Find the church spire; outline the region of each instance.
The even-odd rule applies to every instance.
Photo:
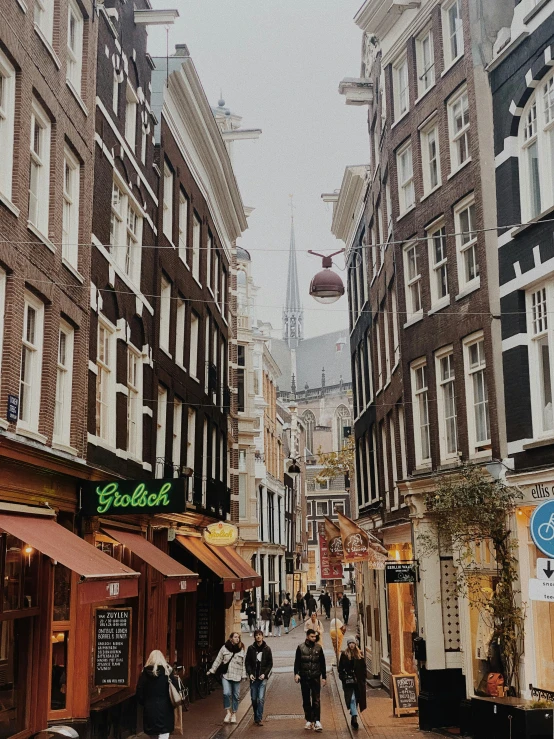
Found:
[[[294,215],[291,195],[291,229],[289,255],[286,301],[283,313],[283,338],[291,349],[295,349],[303,338],[303,313],[300,296],[298,277],[294,225]]]

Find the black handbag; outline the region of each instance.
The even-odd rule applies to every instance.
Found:
[[[230,659],[226,662],[222,661],[217,669],[215,673],[218,677],[222,677],[226,675],[231,661],[233,660],[234,654],[233,654]]]
[[[347,685],[353,685],[357,684],[357,679],[355,675],[347,674],[346,675],[344,679],[344,684]]]

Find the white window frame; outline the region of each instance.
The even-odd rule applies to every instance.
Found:
[[[431,453],[430,418],[429,400],[428,367],[425,358],[420,358],[410,364],[411,372],[413,423],[413,427],[416,468],[427,468],[431,466]]]
[[[383,368],[382,363],[381,340],[381,334],[380,327],[379,316],[377,316],[374,324],[376,345],[377,365],[377,392],[380,392],[383,386]]]
[[[192,378],[198,381],[199,380],[198,373],[199,337],[200,339],[200,317],[191,309],[189,345],[189,373]]]
[[[553,392],[554,344],[553,323],[552,312],[548,310],[554,303],[554,282],[550,281],[535,286],[526,292],[527,314],[527,322],[529,338],[529,363],[533,437],[537,439],[554,437],[554,411]]]
[[[481,331],[463,339],[464,357],[465,385],[467,409],[469,452],[469,458],[489,457],[491,453],[491,443],[490,432],[491,424],[489,407],[486,359],[484,353],[484,335]],[[475,410],[477,405],[474,389],[475,377],[476,373],[483,373],[486,400],[480,402],[485,404],[487,416],[487,424],[490,438],[484,439],[477,439],[476,416]],[[477,344],[483,344],[478,351],[480,356],[478,365],[471,365],[471,348]]]
[[[200,264],[201,244],[202,226],[200,217],[193,210],[193,225],[192,248],[192,275],[199,285],[200,283]]]
[[[367,359],[368,397],[368,403],[372,402],[374,397],[373,376],[373,367],[372,358],[373,356],[371,342],[371,332],[369,329],[365,336],[365,354]],[[360,345],[360,352],[364,351],[363,345]]]
[[[160,297],[160,309],[159,313],[160,317],[159,328],[159,346],[166,354],[170,355],[170,336],[171,314],[171,301],[172,285],[171,281],[162,274],[161,278]]]
[[[162,206],[163,210],[162,221],[163,234],[173,243],[173,204],[174,176],[173,172],[166,161],[164,161],[163,174],[163,199]]]
[[[453,346],[448,346],[442,348],[435,353],[435,373],[437,389],[437,404],[440,459],[442,464],[447,464],[459,461],[459,444],[456,387]],[[449,448],[449,436],[455,448]],[[448,405],[453,401],[454,406],[453,411]]]
[[[78,269],[79,249],[80,184],[81,170],[79,162],[67,146],[64,149],[63,203],[62,248],[62,256],[74,269]]]
[[[398,310],[396,290],[394,284],[391,289],[392,322],[393,334],[393,349],[394,363],[393,372],[398,365],[400,360],[400,348],[398,324]]]
[[[389,384],[391,377],[391,371],[392,367],[390,347],[389,326],[389,312],[385,306],[382,310],[385,355],[385,369],[386,373],[385,378],[385,384]]]
[[[39,30],[51,48],[53,41],[54,11],[54,0],[35,0],[34,7],[34,20],[35,28]]]
[[[401,217],[415,207],[416,202],[413,163],[413,152],[411,140],[409,140],[397,150],[396,158],[397,162],[398,189],[399,205],[399,217]]]
[[[420,319],[423,315],[422,294],[422,275],[420,245],[419,241],[413,241],[404,246],[403,251],[406,301],[406,310],[407,310],[405,326]]]
[[[447,239],[446,226],[444,220],[440,220],[431,225],[427,230],[428,245],[431,304],[432,310],[438,310],[450,304],[450,284],[448,274]],[[443,285],[447,288],[444,295],[439,294],[443,291]]]
[[[428,196],[442,185],[440,153],[439,130],[437,119],[435,117],[432,122],[422,128],[420,133],[424,197]]]
[[[434,51],[433,34],[431,28],[428,28],[416,38],[416,59],[417,79],[418,97],[421,98],[435,83],[435,70]]]
[[[471,194],[454,207],[454,220],[455,224],[458,278],[458,286],[459,294],[464,294],[480,287],[480,278],[476,218],[476,205],[474,195]],[[469,274],[465,268],[472,263],[474,264],[475,276],[468,278]],[[468,210],[468,226],[462,225],[462,214]],[[473,211],[470,210],[473,205]]]
[[[399,437],[400,441],[401,463],[401,472],[402,480],[406,478],[408,473],[407,462],[406,436],[405,429],[405,416],[403,407],[399,406],[398,409],[398,415]]]
[[[187,309],[186,302],[181,298],[177,299],[176,316],[175,349],[175,362],[180,368],[186,371],[185,366],[185,347],[186,325],[186,315]]]
[[[366,378],[365,354],[362,347],[359,354],[360,364],[360,390],[359,397],[360,411],[360,415],[365,410],[368,400],[366,392],[366,383],[365,376]]]
[[[409,73],[407,54],[405,53],[393,63],[394,111],[394,118],[396,122],[409,112],[410,106]]]
[[[180,188],[179,199],[179,226],[178,249],[179,256],[183,263],[187,264],[188,230],[188,223],[189,201],[185,193]]]
[[[124,135],[127,142],[131,148],[132,152],[135,153],[136,145],[137,115],[137,107],[139,101],[137,95],[129,81],[127,79],[126,92],[125,121],[125,130]]]
[[[173,477],[176,478],[180,476],[181,459],[182,439],[183,402],[175,396],[173,406],[173,430],[172,451]]]
[[[443,32],[443,40],[445,71],[464,55],[464,39],[461,0],[451,0],[442,6]],[[454,10],[456,15],[456,19],[453,27],[451,22],[453,17],[450,10]]]
[[[29,223],[41,233],[44,237],[48,238],[49,220],[50,180],[51,132],[51,122],[42,107],[33,98],[32,105],[30,151],[29,204]],[[39,130],[37,141],[36,132],[37,126]],[[37,142],[39,149],[38,153],[36,149]]]
[[[468,93],[468,89],[465,85],[447,102],[451,170],[450,177],[452,175],[471,161],[471,131],[470,110]],[[457,131],[456,126],[456,122],[460,117],[456,111],[458,105],[461,105],[460,111],[461,115],[461,126]],[[461,159],[460,149],[465,150],[465,157]]]
[[[205,416],[203,424],[202,449],[202,507],[206,508],[207,498],[207,491],[208,455],[207,451],[208,449],[208,421]]]
[[[95,432],[97,439],[102,439],[110,448],[115,448],[116,442],[115,434],[116,426],[115,412],[116,404],[116,371],[117,367],[116,344],[116,328],[103,316],[99,314],[97,335],[96,382],[96,427]],[[103,343],[102,352],[100,350],[101,341]]]
[[[116,115],[118,115],[119,109],[119,96],[120,76],[117,70],[115,68],[113,71],[112,86],[112,109]]]
[[[217,280],[217,274],[214,263],[214,251],[213,238],[211,233],[208,228],[206,255],[206,284],[211,294],[215,296],[215,291],[214,284]]]
[[[14,68],[4,53],[0,49],[0,77],[2,77],[0,100],[0,141],[2,141],[2,155],[0,159],[0,192],[11,202],[12,194],[15,118],[16,73]]]
[[[83,16],[75,0],[68,0],[67,48],[66,69],[66,80],[80,98],[81,97],[82,87],[82,66],[84,21]],[[72,22],[73,18],[73,38],[71,38]]]
[[[345,513],[345,501],[332,501],[333,511],[332,515],[336,516],[338,512],[339,512],[344,515]],[[337,511],[337,507],[339,507],[338,509]]]
[[[189,407],[187,413],[187,445],[186,464],[194,473],[195,463],[196,428],[196,409]],[[193,486],[193,478],[191,478],[189,486],[189,497],[191,497]]]
[[[398,509],[399,505],[398,472],[397,458],[396,433],[394,418],[392,412],[389,415],[389,434],[391,458],[391,466],[393,489],[392,510]]]
[[[165,468],[166,438],[167,430],[167,413],[168,391],[164,386],[158,385],[157,401],[156,442],[155,452],[156,456],[155,463],[155,478],[164,478]]]
[[[41,389],[44,329],[44,303],[30,293],[25,293],[20,376],[19,407],[19,416],[17,428],[32,432],[38,433],[39,425],[39,417],[41,401]],[[29,310],[33,310],[35,315],[33,332],[31,336],[27,333]],[[26,357],[25,366],[23,362],[24,351]]]
[[[53,439],[54,444],[69,447],[71,439],[72,380],[73,370],[74,336],[74,330],[68,323],[62,321],[59,328],[56,379],[56,388]]]
[[[316,517],[320,516],[328,516],[328,501],[315,501],[316,505],[316,507],[315,505],[316,511],[315,515]]]
[[[386,418],[380,423],[381,439],[381,456],[383,467],[383,489],[386,509],[389,510],[391,506],[390,501],[390,489],[389,466],[387,443]]]
[[[143,374],[142,353],[131,345],[127,345],[127,440],[126,449],[130,457],[138,461],[142,460],[143,398]]]
[[[374,480],[375,485],[372,491],[372,501],[378,499],[380,495],[380,479],[378,463],[377,434],[377,424],[373,422],[372,429],[372,442],[373,446],[372,451],[373,460]]]
[[[5,270],[0,267],[0,385],[1,387],[2,375],[2,367],[3,347],[5,323],[5,306],[6,286],[7,276]]]
[[[145,213],[121,178],[114,172],[113,177],[111,207],[110,234],[110,245],[114,261],[136,286],[140,285],[142,261],[142,244],[143,224]]]

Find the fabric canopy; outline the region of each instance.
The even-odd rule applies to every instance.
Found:
[[[220,579],[222,580],[224,592],[239,592],[241,589],[241,578],[225,564],[222,561],[199,537],[177,535],[176,540],[180,544],[199,560]]]
[[[241,578],[241,590],[248,590],[255,587],[260,587],[262,584],[262,578],[241,556],[233,547],[216,547],[207,545],[221,560],[227,566]]]

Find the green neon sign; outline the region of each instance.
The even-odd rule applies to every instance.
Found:
[[[126,515],[142,513],[152,514],[157,513],[183,513],[186,508],[184,480],[179,478],[174,480],[150,480],[146,481],[126,480],[94,482],[88,482],[83,484],[81,492],[81,509],[84,514],[92,516],[101,515]]]

